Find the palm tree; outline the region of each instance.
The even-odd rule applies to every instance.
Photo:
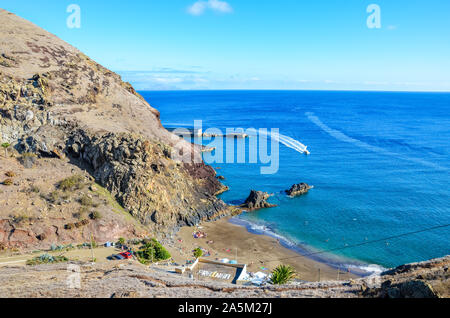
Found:
[[[195,258],[199,258],[203,256],[203,250],[200,248],[196,248],[194,251],[194,256]]]
[[[5,156],[7,159],[7,153],[8,149],[11,145],[12,144],[6,142],[0,145],[4,148],[5,152]]]
[[[270,282],[275,285],[283,285],[288,283],[297,276],[296,272],[295,271],[291,266],[287,265],[279,265],[278,267],[273,270]]]

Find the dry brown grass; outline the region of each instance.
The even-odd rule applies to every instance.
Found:
[[[12,171],[8,171],[5,173],[5,177],[6,176],[10,178],[13,178],[17,175]]]

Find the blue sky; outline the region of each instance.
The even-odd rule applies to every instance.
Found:
[[[138,89],[293,89],[450,91],[450,0],[436,0],[320,0],[316,1],[284,0],[147,0],[143,1],[41,0],[0,0],[1,7],[28,19],[72,44],[103,65],[119,73]],[[66,26],[68,4],[79,4],[81,11],[81,29],[71,29]],[[368,29],[366,21],[369,15],[365,9],[371,4],[378,4],[381,10],[381,28]]]

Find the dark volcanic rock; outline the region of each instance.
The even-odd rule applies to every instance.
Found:
[[[438,296],[431,286],[426,282],[418,280],[412,280],[397,284],[393,284],[389,281],[384,282],[379,292],[378,297],[385,298],[438,298]]]
[[[170,158],[167,146],[161,143],[152,143],[142,137],[124,133],[120,134],[110,133],[103,135],[93,135],[84,130],[76,130],[69,139],[67,152],[77,157],[81,158],[91,166],[93,175],[99,184],[107,188],[120,204],[144,225],[152,226],[162,231],[167,231],[185,225],[192,226],[201,222],[215,219],[227,213],[227,205],[222,201],[213,196],[222,186],[214,176],[214,170],[203,163],[195,164],[178,164]]]
[[[291,196],[292,197],[299,196],[307,193],[312,187],[305,183],[299,183],[301,184],[296,184],[291,187],[290,189],[285,191],[287,195]]]
[[[252,190],[249,196],[241,207],[244,208],[251,210],[255,210],[265,208],[277,207],[276,206],[267,202],[271,195],[265,192]]]

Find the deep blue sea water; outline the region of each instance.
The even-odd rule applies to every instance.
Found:
[[[260,175],[260,164],[213,164],[226,179],[224,183],[232,189],[221,197],[228,203],[241,203],[252,189],[275,193],[270,201],[279,207],[240,215],[241,223],[250,225],[253,230],[265,228],[308,251],[337,250],[324,255],[333,263],[351,263],[376,264],[387,267],[444,256],[450,253],[450,226],[393,239],[385,238],[450,223],[450,94],[431,93],[355,92],[313,91],[154,91],[141,93],[161,114],[162,123],[167,127],[192,127],[195,120],[203,120],[203,128],[279,128],[281,134],[295,139],[308,146],[312,155],[306,156],[280,143],[280,171],[274,175]],[[315,187],[307,195],[292,199],[283,194],[293,183],[305,182]]]

